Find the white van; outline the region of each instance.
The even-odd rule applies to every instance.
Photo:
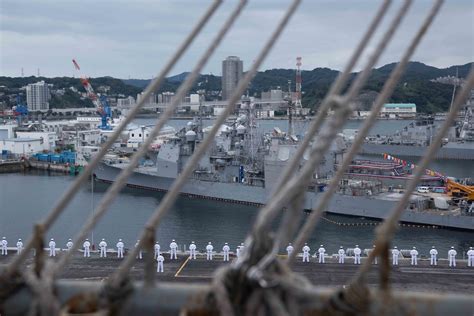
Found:
[[[425,186],[421,186],[417,187],[417,192],[422,193],[428,193],[430,192],[429,187]]]

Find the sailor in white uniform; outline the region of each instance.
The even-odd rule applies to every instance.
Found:
[[[136,259],[142,259],[143,257],[142,249],[140,247],[138,254],[136,255]],[[135,243],[135,247],[138,247],[140,242],[140,240],[137,240],[136,245]]]
[[[225,243],[224,247],[223,245],[223,261],[229,261],[229,256],[230,246],[229,248],[228,243]]]
[[[354,264],[361,264],[361,248],[360,250],[359,245],[356,245],[356,246],[353,251],[354,251]]]
[[[73,244],[72,239],[69,238],[67,244],[66,242],[66,247],[69,252],[73,247]]]
[[[50,242],[49,243],[49,256],[51,257],[55,257],[56,253],[56,244],[54,240],[54,238],[51,238]]]
[[[178,246],[174,239],[173,239],[171,243],[170,244],[170,259],[177,259],[177,250]]]
[[[8,255],[8,249],[7,251],[8,242],[6,238],[4,237],[2,237],[2,242],[1,240],[0,246],[2,246],[2,256],[4,256]]]
[[[189,246],[189,250],[190,254],[189,258],[192,259],[196,259],[196,248],[197,248],[193,240],[192,242]]]
[[[468,267],[474,267],[474,248],[472,247],[471,246],[467,252],[468,260]]]
[[[418,251],[417,252],[416,247],[412,247],[414,248],[410,251],[411,259],[411,265],[417,265],[417,261]]]
[[[100,252],[100,257],[102,257],[106,258],[107,256],[107,244],[104,238],[103,238],[99,244]]]
[[[325,263],[325,249],[322,244],[321,246],[320,244],[320,248],[318,249],[319,259],[319,263]]]
[[[7,255],[8,253],[7,248],[8,244],[8,240],[7,242],[6,237],[3,237],[1,241],[1,254],[3,255]]]
[[[432,246],[432,248],[429,253],[430,253],[430,265],[435,265],[436,267],[437,263],[437,258],[438,252],[435,247],[436,246]]]
[[[307,244],[306,242],[305,245],[302,249],[303,253],[303,262],[309,262],[309,258],[310,248]]]
[[[18,241],[16,245],[17,247],[17,254],[21,253],[21,252],[23,248],[23,243],[21,238],[19,239],[18,240]]]
[[[338,251],[338,260],[339,258],[338,262],[341,264],[344,264],[345,254],[345,249],[344,251],[343,246],[340,246],[340,249]]]
[[[457,253],[453,246],[452,246],[450,250],[448,251],[449,267],[456,267],[456,257]]]
[[[158,254],[157,259],[157,272],[162,273],[164,272],[163,265],[164,260],[164,256],[160,254]]]
[[[290,257],[292,252],[294,251],[294,248],[290,242],[289,244],[286,248],[287,253],[288,257]]]
[[[158,242],[155,242],[154,249],[154,257],[156,260],[159,254],[160,256],[160,246]]]
[[[84,257],[90,257],[90,248],[91,244],[87,238],[83,244],[84,252]]]
[[[398,261],[400,252],[397,248],[396,245],[392,251],[392,264],[394,265],[398,265]]]
[[[118,243],[116,244],[117,250],[117,257],[119,258],[123,258],[124,256],[124,244],[122,240],[123,239],[119,239]]]
[[[210,241],[206,247],[207,256],[207,260],[212,260],[213,254],[213,247]]]

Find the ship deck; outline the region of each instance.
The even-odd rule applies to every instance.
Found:
[[[435,292],[474,293],[474,268],[468,268],[466,260],[457,260],[457,268],[449,268],[446,259],[440,259],[437,267],[429,267],[429,261],[425,258],[419,260],[419,266],[411,266],[408,259],[399,259],[399,266],[391,268],[391,285],[393,289],[428,292]],[[215,255],[214,261],[206,261],[204,255],[198,255],[198,260],[189,260],[187,255],[182,254],[178,255],[178,260],[169,260],[168,254],[165,252],[164,273],[155,273],[155,280],[174,282],[210,282],[213,275],[217,268],[227,263],[223,263],[221,255]],[[342,286],[348,283],[359,267],[353,264],[353,259],[348,257],[344,265],[337,263],[336,257],[326,257],[326,264],[318,264],[315,257],[311,257],[309,263],[303,263],[299,257],[292,270],[303,275],[316,285],[326,287]],[[115,257],[115,253],[111,253],[107,258],[99,258],[98,253],[91,253],[92,258],[84,259],[79,251],[64,271],[60,275],[61,279],[104,280],[115,272],[122,260]],[[138,260],[130,272],[130,277],[134,280],[142,280],[144,275],[144,260]],[[368,286],[375,288],[379,285],[378,265],[374,265],[368,276]],[[15,254],[10,254],[6,256],[0,256],[0,267],[12,259]],[[28,267],[33,264],[33,258],[29,258],[27,262]],[[231,260],[236,257],[231,256]],[[367,258],[362,258],[363,262]]]

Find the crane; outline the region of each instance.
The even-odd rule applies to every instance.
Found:
[[[81,75],[81,82],[85,89],[87,93],[88,98],[92,101],[96,108],[97,112],[101,117],[101,123],[99,126],[100,129],[105,130],[110,130],[111,128],[108,123],[108,119],[111,118],[111,110],[107,100],[106,96],[102,95],[99,99],[93,89],[88,79],[85,75]],[[76,70],[80,72],[80,67],[76,60],[72,58],[72,61]]]
[[[464,185],[457,182],[448,178],[446,182],[447,189],[449,195],[454,196],[465,197],[467,201],[472,202],[474,202],[474,186]]]
[[[12,108],[13,111],[15,116],[17,117],[18,125],[19,127],[21,124],[22,120],[28,116],[28,109],[26,105],[22,104],[22,101],[20,95],[17,95],[16,99],[17,103],[17,105]]]

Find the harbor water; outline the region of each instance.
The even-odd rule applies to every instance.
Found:
[[[212,201],[192,199],[181,197],[175,204],[172,209],[164,218],[157,232],[157,239],[166,250],[172,238],[176,239],[181,248],[192,241],[196,242],[201,251],[210,240],[219,250],[225,242],[229,242],[233,250],[245,237],[253,223],[258,211],[256,207]],[[45,216],[55,204],[59,197],[74,180],[73,176],[43,172],[27,172],[29,173],[0,174],[0,235],[8,238],[10,245],[14,245],[17,239],[31,236],[33,224]],[[156,192],[126,188],[120,193],[108,212],[93,231],[89,238],[93,238],[96,245],[101,238],[105,238],[113,247],[119,238],[125,239],[126,247],[132,247],[145,223],[164,195]],[[341,244],[344,248],[354,247],[355,242],[362,248],[371,248],[375,226],[367,225],[373,222],[366,219],[328,215],[319,224],[309,242],[313,252],[323,243],[329,253],[335,253]],[[406,250],[416,245],[422,255],[426,255],[432,245],[436,246],[442,256],[446,255],[449,247],[454,246],[461,254],[474,244],[474,232],[429,228],[401,226],[392,244]],[[93,192],[91,183],[87,183],[81,189],[72,203],[53,226],[47,237],[56,239],[58,245],[64,247],[68,238],[72,238],[92,211],[92,205],[96,205],[104,195],[106,185],[95,183]],[[342,226],[335,223],[346,224]]]
[[[164,218],[157,232],[157,239],[165,250],[172,239],[176,239],[181,248],[192,241],[196,242],[201,251],[210,240],[219,250],[224,242],[228,242],[233,249],[242,242],[250,229],[258,212],[257,207],[204,200],[182,198],[178,199],[173,208]],[[75,178],[67,175],[35,171],[26,173],[0,174],[0,236],[6,236],[12,246],[19,237],[25,239],[31,236],[33,224],[45,216]],[[145,223],[163,197],[163,193],[126,188],[120,193],[108,212],[90,235],[96,245],[101,238],[106,238],[110,246],[114,246],[118,238],[122,238],[128,247],[133,246]],[[328,215],[320,223],[309,241],[313,252],[323,243],[329,253],[335,253],[341,244],[344,248],[354,247],[356,243],[362,248],[371,248],[374,236],[375,222],[365,219],[332,215]],[[438,248],[442,256],[446,255],[449,247],[454,246],[461,254],[474,244],[474,232],[407,226],[401,226],[392,244],[406,250],[416,245],[422,255],[426,255],[433,244]],[[48,238],[54,237],[59,245],[64,247],[67,240],[75,235],[103,196],[107,186],[103,184],[89,182],[84,184],[71,204],[54,225],[48,234]],[[454,161],[444,160],[433,162],[431,168],[454,177],[474,177],[474,161]],[[378,121],[372,130],[371,134],[390,134],[402,128],[410,121]],[[284,120],[262,120],[257,123],[260,131],[269,132],[276,126],[285,132],[288,128],[288,122]],[[171,120],[168,124],[178,129],[186,126],[187,120]],[[135,119],[134,125],[152,125],[156,119]],[[295,130],[305,130],[308,126],[309,122],[295,122]],[[359,128],[361,121],[349,121],[345,128]],[[203,126],[212,125],[212,120],[203,120]]]

